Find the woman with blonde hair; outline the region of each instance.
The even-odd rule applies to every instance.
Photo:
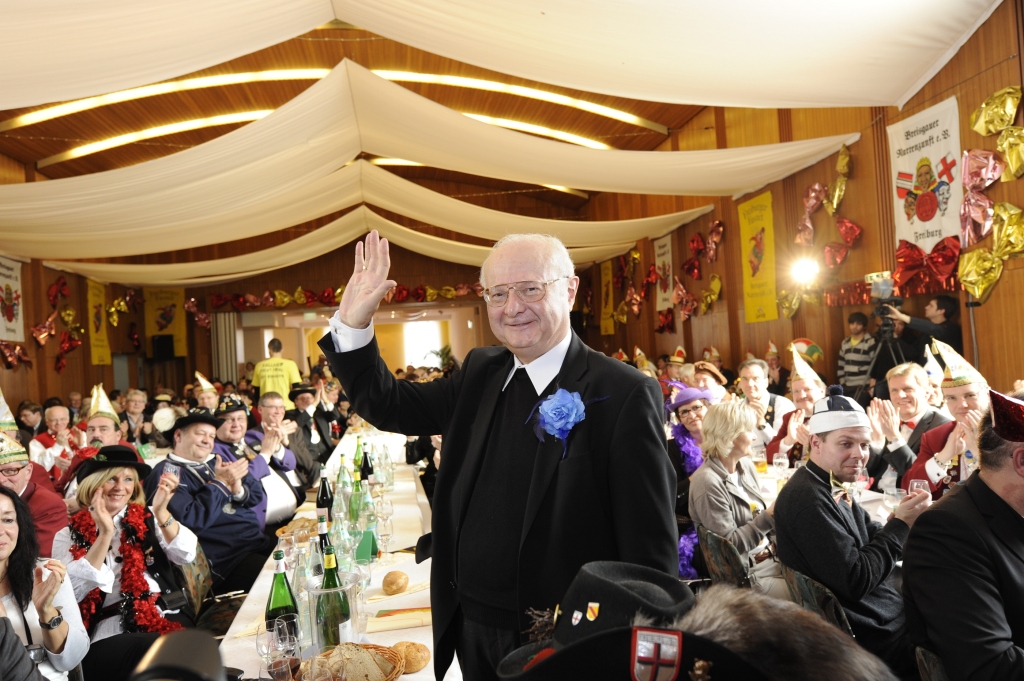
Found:
[[[176,580],[171,564],[190,564],[197,554],[197,536],[172,518],[167,506],[178,484],[178,477],[164,473],[148,508],[141,482],[151,471],[148,465],[139,461],[133,449],[120,445],[101,447],[95,456],[83,462],[77,473],[77,499],[83,509],[70,518],[69,527],[62,530],[54,538],[53,556],[67,565],[82,619],[93,643],[82,664],[85,679],[127,679],[134,667],[159,635],[193,625],[193,611]]]
[[[753,432],[757,420],[756,413],[743,401],[738,400],[712,405],[703,417],[701,446],[705,461],[690,478],[689,511],[693,521],[732,543],[747,563],[748,573],[753,587],[771,596],[784,599],[789,598],[770,536],[774,529],[774,503],[768,506],[760,492],[755,467],[749,457],[754,439]]]

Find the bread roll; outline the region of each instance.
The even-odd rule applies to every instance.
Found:
[[[391,571],[385,575],[382,584],[382,588],[385,594],[390,595],[401,593],[408,587],[409,582],[409,578],[406,573],[399,571]]]
[[[421,644],[413,642],[404,641],[395,644],[393,648],[402,655],[405,661],[405,674],[418,672],[426,667],[430,660],[430,652],[428,648]]]

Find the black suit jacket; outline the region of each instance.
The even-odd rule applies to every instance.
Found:
[[[888,442],[880,448],[871,447],[871,454],[866,469],[867,475],[875,479],[875,489],[880,478],[885,472],[888,465],[892,465],[897,475],[897,486],[901,486],[903,477],[916,460],[922,437],[928,431],[951,421],[943,412],[933,408],[929,409],[917,424],[904,445],[892,451],[888,450]]]
[[[520,540],[518,571],[518,599],[521,621],[527,607],[554,609],[582,564],[596,560],[624,561],[649,566],[676,576],[678,569],[677,532],[674,511],[676,479],[667,455],[661,415],[663,398],[659,384],[628,366],[592,350],[574,334],[557,379],[559,388],[580,393],[584,402],[604,398],[587,406],[586,418],[571,431],[564,459],[562,442],[549,435],[539,442]],[[413,435],[443,434],[442,462],[434,489],[432,534],[420,541],[417,558],[428,545],[432,558],[431,589],[436,677],[442,679],[455,654],[452,640],[442,638],[458,608],[457,548],[460,530],[483,457],[492,416],[514,359],[505,347],[476,348],[468,354],[461,368],[449,377],[422,384],[396,380],[380,357],[376,341],[353,352],[337,353],[330,334],[319,343],[358,414],[382,430]]]
[[[975,473],[963,484],[957,485],[916,520],[904,549],[903,589],[908,625],[913,642],[941,656],[951,681],[962,679],[1010,681],[1024,679],[1024,520]]]

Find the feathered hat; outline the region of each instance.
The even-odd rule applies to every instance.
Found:
[[[987,381],[979,372],[948,344],[938,340],[933,340],[934,347],[945,365],[941,388],[953,388],[971,384],[975,384],[987,387]]]
[[[10,430],[13,431],[18,429],[14,416],[1,391],[0,392],[0,431]]]
[[[102,383],[94,385],[90,401],[89,420],[98,416],[110,418],[116,424],[120,424],[120,420],[110,401],[108,396],[103,387]]]

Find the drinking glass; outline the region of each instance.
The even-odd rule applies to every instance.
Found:
[[[362,618],[366,612],[367,606],[367,598],[366,593],[370,586],[372,574],[372,565],[370,560],[364,559],[355,560],[353,566],[356,572],[359,576],[358,590],[359,608],[360,617]],[[360,631],[365,630],[360,627]]]
[[[789,468],[789,459],[784,455],[776,455],[773,459],[772,464],[775,470],[777,477],[781,478],[785,477]]]
[[[163,470],[163,474],[167,474],[172,475],[180,480],[180,468],[178,465],[170,463],[165,463]]]
[[[308,529],[300,529],[295,531],[294,536],[295,546],[301,546],[307,544],[310,536],[310,533]]]
[[[907,496],[907,492],[901,488],[885,489],[883,502],[886,507],[893,511],[897,508],[903,499]]]
[[[276,620],[269,620],[257,626],[256,639],[257,652],[265,662],[269,662],[275,649],[277,635]]]
[[[767,459],[764,450],[758,450],[751,453],[751,458],[758,473],[763,474],[767,473]]]
[[[388,546],[391,540],[393,533],[393,524],[390,518],[385,519],[379,519],[376,528],[377,540],[381,547],[382,555],[380,560],[380,564],[388,564],[392,561],[388,552]]]
[[[301,631],[298,614],[288,614],[280,616],[276,619],[276,631],[279,640],[291,638],[298,640],[301,638]],[[298,585],[294,585],[297,590]]]
[[[289,571],[293,570],[295,565],[295,540],[294,533],[289,532],[279,537],[278,546],[277,548],[283,551],[285,556],[286,566]]]
[[[380,520],[389,520],[393,515],[393,503],[388,499],[382,497],[375,502],[375,510],[377,515]]]
[[[910,481],[909,486],[909,493],[913,494],[920,490],[930,493],[930,486],[927,480],[921,479],[915,479]]]
[[[267,669],[273,681],[293,681],[294,676],[298,673],[301,662],[298,643],[294,637],[278,638],[278,644],[275,648],[274,656],[267,664]]]

